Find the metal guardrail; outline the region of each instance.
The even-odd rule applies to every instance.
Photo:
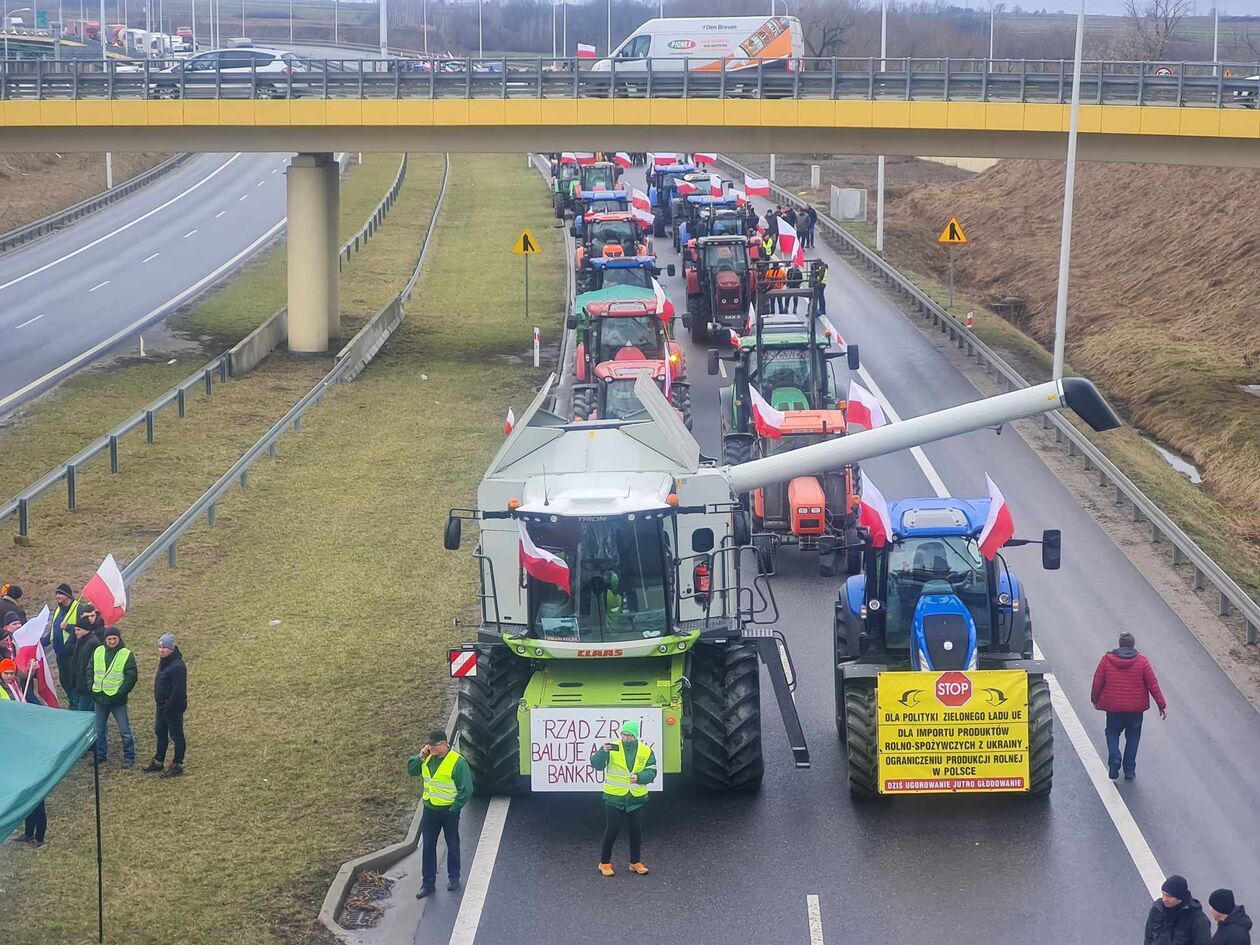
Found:
[[[75,511],[77,507],[77,474],[83,465],[105,452],[109,451],[111,475],[119,472],[118,445],[122,437],[143,426],[148,444],[154,443],[156,415],[175,404],[180,418],[186,417],[187,392],[202,384],[208,397],[212,395],[216,373],[221,382],[226,382],[231,374],[231,361],[229,352],[216,357],[142,409],[50,471],[0,506],[0,523],[16,515],[18,519],[18,533],[14,540],[20,544],[29,539],[30,511],[31,504],[62,481],[66,482],[68,510]],[[406,176],[408,161],[405,153],[392,185],[359,230],[342,245],[339,258],[343,262],[358,253],[378,228],[396,201]]]
[[[442,184],[414,269],[404,289],[361,328],[354,338],[337,356],[336,365],[252,446],[199,498],[156,539],[123,569],[124,581],[129,588],[159,557],[165,555],[169,567],[177,565],[177,542],[204,514],[208,524],[215,525],[217,504],[235,484],[246,487],[249,470],[264,453],[274,457],[277,451],[277,441],[286,432],[300,429],[302,417],[313,406],[320,405],[328,388],[335,384],[352,380],[380,348],[401,319],[406,300],[410,298],[429,249],[446,192],[450,164],[448,155],[445,160]]]
[[[771,61],[713,71],[696,71],[686,59],[613,60],[607,70],[582,69],[582,61],[573,58],[501,57],[457,59],[304,59],[295,67],[274,72],[271,67],[187,69],[188,60],[147,60],[138,65],[82,60],[8,60],[0,63],[0,100],[164,99],[409,99],[650,98],[851,100],[1068,103],[1072,90],[1072,62],[1065,60],[810,58]],[[1085,103],[1137,105],[1255,106],[1260,100],[1260,63],[1168,63],[1096,60],[1082,63],[1081,96]]]
[[[564,231],[566,274],[565,305],[564,317],[561,325],[562,339],[559,350],[557,368],[559,378],[548,408],[552,412],[565,417],[571,409],[573,377],[573,363],[569,353],[576,343],[576,331],[567,327],[574,312],[576,295],[576,274],[573,264],[575,240],[566,226]],[[551,176],[550,163],[540,154],[530,154],[530,163],[543,177],[544,181],[550,182]]]
[[[55,231],[135,192],[179,166],[192,157],[192,153],[181,153],[172,157],[118,185],[54,213],[0,235],[0,253],[4,253]]]
[[[1152,544],[1170,543],[1173,566],[1189,563],[1194,568],[1193,583],[1195,590],[1204,590],[1210,582],[1218,594],[1217,613],[1224,618],[1237,611],[1245,624],[1244,642],[1255,645],[1260,639],[1260,605],[1253,599],[1095,445],[1070,422],[1057,414],[1042,414],[1043,429],[1054,429],[1056,443],[1067,442],[1068,456],[1080,456],[1086,470],[1096,471],[1098,485],[1113,487],[1115,505],[1130,504],[1133,522],[1149,521]],[[1029,382],[967,327],[880,256],[828,216],[820,213],[818,223],[832,235],[840,252],[862,266],[908,302],[911,310],[930,322],[1010,390],[1029,387]],[[774,183],[771,188],[778,198],[799,205],[798,197]],[[719,159],[741,173],[752,174],[751,170],[721,154]]]

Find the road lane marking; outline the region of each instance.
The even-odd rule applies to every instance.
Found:
[[[199,231],[195,228],[186,234],[181,238],[186,239],[194,235]]]
[[[240,157],[242,153],[237,153],[209,174],[179,194],[162,204],[77,249],[0,285],[0,290],[13,286],[79,255],[116,235],[125,231],[181,200],[216,176]]]
[[[156,258],[160,255],[160,252],[156,252],[142,260],[142,264],[146,263]]]
[[[42,313],[16,326],[18,330],[28,326],[45,317],[46,313]]]
[[[719,359],[718,363],[720,376],[725,379],[728,375],[724,360]]]
[[[264,185],[265,181],[265,179],[261,179],[257,182],[256,187],[260,187]]]
[[[216,213],[214,218],[217,219],[224,215],[229,211],[226,210],[222,210]]]
[[[910,447],[909,451],[932,487],[940,497],[948,496],[949,492],[938,474],[927,458],[921,446]],[[861,366],[857,372],[884,406],[885,412],[893,422],[899,422],[901,418],[891,404],[865,366]]]
[[[106,280],[94,286],[87,291],[90,293],[94,292],[104,286],[109,284],[111,280]]]
[[[249,193],[243,193],[238,199],[238,201],[243,201],[247,199],[249,195],[247,194]]]
[[[818,895],[811,894],[806,896],[810,945],[825,945],[822,924],[820,904]]]
[[[479,924],[484,907],[510,804],[510,797],[493,797],[488,803],[479,839],[448,945],[474,945]]]
[[[269,172],[273,175],[277,173],[278,169],[279,168],[274,168]]]

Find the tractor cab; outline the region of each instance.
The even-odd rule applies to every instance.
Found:
[[[687,245],[688,252],[684,258],[688,310],[686,319],[691,330],[693,339],[702,344],[708,341],[711,333],[725,329],[743,329],[747,321],[747,314],[755,296],[757,277],[749,239],[741,235],[728,236],[707,236],[690,241]]]
[[[623,256],[595,258],[589,259],[590,273],[588,292],[619,286],[652,290],[654,279],[661,274],[662,269],[656,265],[655,256]],[[665,269],[671,277],[675,274],[675,266],[671,263]]]
[[[589,263],[592,259],[648,256],[651,251],[650,241],[645,232],[646,227],[629,212],[587,214],[575,252],[576,288],[579,294],[591,290],[594,282]],[[571,232],[578,237],[577,219]]]
[[[613,191],[618,189],[616,185],[620,170],[611,162],[594,162],[581,167],[579,181],[579,190],[583,194],[599,191]]]
[[[574,182],[578,180],[581,168],[577,163],[562,162],[553,163],[552,188],[553,209],[557,219],[562,219],[570,206]]]
[[[666,225],[671,219],[671,209],[677,182],[684,175],[696,173],[696,165],[691,163],[675,163],[666,165],[656,165],[650,168],[647,176],[648,194],[654,218],[654,236],[665,236]]]
[[[585,221],[596,214],[628,211],[630,206],[628,192],[624,189],[583,191],[577,198],[575,209],[575,236],[581,235]]]
[[[679,251],[694,237],[710,235],[712,216],[715,212],[724,211],[730,214],[731,220],[722,227],[725,232],[711,235],[744,235],[742,220],[738,213],[739,199],[735,193],[729,191],[719,197],[708,194],[691,194],[680,200],[674,216],[675,225],[673,239],[675,249]]]

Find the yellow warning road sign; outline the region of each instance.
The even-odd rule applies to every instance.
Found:
[[[982,670],[965,672],[880,672],[877,683],[878,791],[883,794],[1029,791],[1029,689],[1027,673],[1021,670]]]
[[[512,251],[513,254],[526,256],[540,253],[541,251],[539,242],[530,229],[526,228],[522,232],[520,236],[513,246]]]
[[[969,242],[961,224],[956,217],[952,216],[939,237],[937,243],[951,245],[964,245]]]

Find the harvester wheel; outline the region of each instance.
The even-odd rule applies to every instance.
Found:
[[[755,646],[741,643],[728,645],[702,644],[693,649],[691,661],[692,761],[694,783],[702,789],[715,791],[754,790],[759,787],[764,773],[761,737],[760,670]]]
[[[1053,712],[1048,681],[1044,677],[1029,676],[1029,747],[1030,795],[1049,795],[1052,787],[1054,750],[1053,727]]]
[[[472,773],[475,791],[479,794],[498,795],[514,793],[522,787],[523,779],[519,772],[519,734],[517,708],[531,674],[530,663],[512,654],[504,645],[478,646],[477,676],[461,678],[458,692],[456,729],[459,738],[458,749],[468,761]]]
[[[844,699],[845,741],[848,765],[850,794],[856,797],[874,797],[878,794],[877,728],[876,693],[873,680],[854,680],[844,685]]]

